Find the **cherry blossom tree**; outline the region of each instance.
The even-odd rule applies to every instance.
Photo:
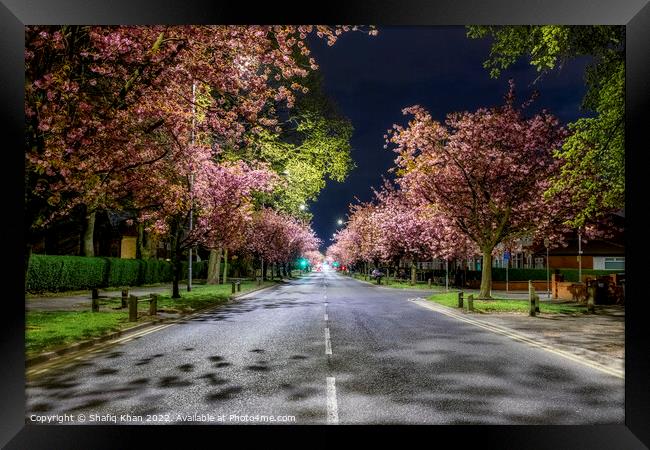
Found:
[[[568,133],[560,125],[558,119],[545,110],[528,118],[524,116],[524,107],[515,106],[514,85],[512,81],[503,106],[492,108],[482,108],[476,111],[449,114],[444,124],[436,121],[420,105],[407,108],[402,112],[413,116],[406,128],[395,125],[387,137],[388,142],[396,145],[398,182],[402,189],[417,203],[430,206],[450,219],[455,230],[463,234],[477,246],[483,257],[480,298],[489,298],[491,285],[491,256],[499,243],[525,235],[538,235],[559,234],[558,223],[568,219],[565,213],[555,199],[544,196],[549,187],[549,179],[558,173],[560,166],[553,154],[562,144]]]
[[[275,126],[277,122],[274,108],[268,105],[284,102],[290,108],[294,103],[294,93],[304,89],[299,81],[318,67],[305,43],[308,34],[313,32],[333,45],[338,35],[357,27],[272,26],[27,26],[26,31],[25,65],[26,83],[25,93],[26,217],[27,248],[25,268],[31,251],[31,235],[47,226],[51,221],[81,206],[86,210],[91,231],[96,209],[122,207],[124,186],[139,168],[144,167],[151,173],[156,162],[166,158],[179,158],[178,153],[195,151],[194,135],[203,132],[211,138],[203,143],[215,152],[226,146],[239,146],[245,133]],[[92,245],[86,245],[87,253],[92,253]],[[194,94],[198,88],[202,103]]]

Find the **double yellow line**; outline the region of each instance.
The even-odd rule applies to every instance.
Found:
[[[427,308],[453,318],[493,332],[499,334],[506,336],[512,339],[549,352],[581,364],[618,378],[625,379],[624,371],[609,367],[596,362],[581,357],[572,353],[555,348],[550,345],[537,341],[512,331],[512,330],[477,320],[468,318],[451,311],[446,308],[437,306],[432,304],[426,300],[420,299],[414,299],[413,302]]]

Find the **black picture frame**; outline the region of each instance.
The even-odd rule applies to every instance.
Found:
[[[24,25],[33,24],[66,24],[233,23],[306,23],[402,25],[531,24],[626,25],[627,52],[626,81],[626,287],[629,299],[626,303],[625,426],[528,426],[346,427],[297,427],[311,441],[325,434],[338,437],[351,431],[360,431],[382,441],[397,432],[401,437],[416,433],[429,444],[441,444],[450,437],[455,448],[473,439],[483,448],[533,448],[638,449],[650,447],[649,410],[650,353],[648,349],[648,301],[644,297],[641,255],[646,254],[643,236],[643,165],[650,91],[650,5],[647,0],[604,1],[474,0],[433,2],[424,0],[330,1],[321,3],[273,2],[263,5],[246,2],[212,2],[205,0],[111,0],[0,0],[0,109],[5,132],[2,137],[3,156],[8,157],[3,178],[6,193],[4,207],[9,209],[2,219],[4,246],[11,256],[5,255],[4,297],[0,317],[0,372],[1,376],[0,445],[13,449],[63,448],[131,448],[135,437],[145,436],[150,445],[155,441],[187,444],[189,440],[207,439],[214,444],[225,444],[226,437],[238,439],[240,448],[251,438],[286,438],[300,445],[310,444],[295,437],[295,427],[213,427],[37,426],[25,424],[24,323],[22,252],[23,176],[24,160],[18,149],[23,146]]]

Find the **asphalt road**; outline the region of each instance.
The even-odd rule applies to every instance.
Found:
[[[624,420],[624,381],[581,364],[432,311],[407,301],[419,293],[381,288],[331,273],[316,273],[302,279],[261,292],[188,320],[113,346],[66,367],[51,369],[27,382],[26,421],[68,414],[72,421],[61,416],[62,423],[79,423],[80,413],[88,424],[136,423],[167,424],[192,420],[196,423],[384,424],[399,423],[426,424],[622,424]]]

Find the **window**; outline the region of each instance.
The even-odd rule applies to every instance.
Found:
[[[544,264],[544,257],[535,257],[535,269],[542,269],[545,267]]]
[[[623,257],[605,257],[604,260],[604,269],[607,270],[624,270],[624,266],[625,258]]]

